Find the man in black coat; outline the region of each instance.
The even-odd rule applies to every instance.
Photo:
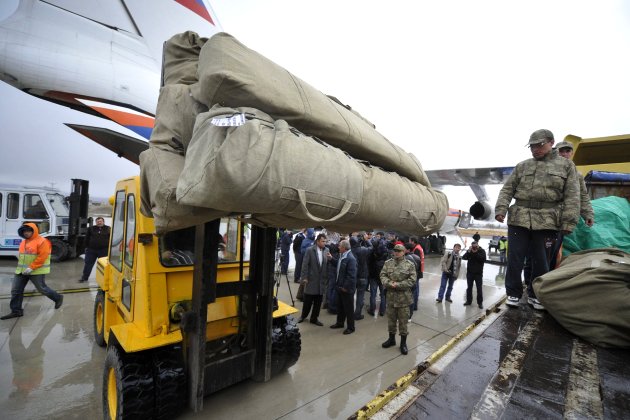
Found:
[[[292,246],[295,259],[294,278],[294,283],[299,283],[301,278],[301,269],[303,261],[303,255],[301,251],[301,247],[302,243],[305,238],[305,234],[306,228],[302,228],[298,233],[293,240],[293,246]]]
[[[372,251],[371,247],[362,246],[359,238],[355,237],[351,237],[349,241],[352,253],[357,261],[357,275],[356,298],[356,307],[354,313],[354,319],[359,320],[364,319],[364,315],[362,313],[365,295],[367,289],[369,273],[368,268],[368,258]]]
[[[354,308],[354,294],[356,289],[357,275],[357,262],[351,251],[349,240],[342,240],[339,244],[339,260],[330,260],[331,264],[336,267],[337,277],[336,275],[337,301],[338,312],[336,323],[330,327],[334,329],[339,328],[344,328],[344,324],[347,318],[347,327],[343,332],[344,335],[351,334],[355,331]]]
[[[84,267],[82,276],[79,282],[87,282],[90,274],[97,259],[108,255],[108,250],[110,233],[110,227],[104,224],[104,220],[102,216],[95,219],[95,224],[88,229],[85,239],[86,249],[85,248]]]
[[[477,292],[477,301],[479,309],[483,309],[483,293],[482,289],[483,269],[486,259],[486,255],[484,249],[479,246],[477,241],[473,241],[471,246],[461,258],[468,261],[467,270],[467,280],[466,301],[463,306],[471,305],[472,301],[472,288],[473,282],[475,283]]]

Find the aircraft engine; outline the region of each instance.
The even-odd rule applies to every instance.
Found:
[[[494,214],[494,210],[488,202],[484,201],[476,201],[469,209],[470,214],[474,217],[475,220],[489,220],[493,218]]]

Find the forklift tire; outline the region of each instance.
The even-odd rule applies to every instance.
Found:
[[[272,338],[271,371],[272,377],[287,369],[296,363],[299,358],[301,350],[301,335],[298,328],[296,320],[292,316],[288,315],[289,316],[277,318],[273,320]]]
[[[105,347],[106,343],[104,337],[104,320],[105,316],[104,301],[104,290],[99,289],[95,297],[93,318],[94,336],[96,344],[101,347]]]
[[[153,358],[155,391],[155,419],[170,419],[176,417],[187,405],[187,384],[186,371],[183,360],[183,351],[181,346],[177,345],[156,349],[153,354]]]
[[[103,379],[102,393],[104,418],[109,419],[125,419],[152,418],[154,411],[154,391],[153,368],[151,364],[152,359],[146,352],[132,353],[126,353],[116,345],[110,345],[107,351]]]
[[[54,238],[50,239],[51,245],[51,262],[58,262],[66,260],[70,254],[70,250],[68,245],[60,239]]]

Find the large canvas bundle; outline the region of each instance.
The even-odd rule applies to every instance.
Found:
[[[145,216],[154,218],[154,224],[158,234],[199,224],[224,216],[227,212],[220,212],[205,208],[198,208],[177,203],[175,196],[177,181],[184,166],[184,156],[166,147],[153,146],[140,154],[141,202],[141,211]]]
[[[559,268],[535,279],[533,285],[535,293],[548,311],[566,329],[592,343],[605,347],[630,348],[630,254],[614,248],[602,248],[573,253],[564,260]]]
[[[200,54],[198,71],[199,83],[193,87],[192,94],[199,101],[211,107],[216,104],[233,107],[250,107],[262,110],[277,120],[284,120],[304,133],[317,137],[334,146],[343,150],[356,159],[364,160],[390,171],[393,171],[429,187],[429,181],[420,164],[416,158],[390,142],[361,117],[258,53],[248,48],[227,33],[219,33],[210,38],[204,45]]]
[[[150,140],[154,144],[166,144],[174,149],[185,151],[191,139],[196,117],[199,113],[206,112],[208,109],[205,105],[196,101],[190,94],[190,86],[182,84],[171,84],[161,88],[157,106],[156,115],[154,126]]]
[[[448,207],[446,197],[441,193],[392,173],[365,165],[338,149],[307,136],[292,128],[283,120],[275,121],[263,112],[248,108],[235,109],[216,107],[198,116],[193,137],[188,149],[177,189],[178,203],[252,215],[253,220],[276,226],[287,225],[318,225],[348,229],[371,227],[382,227],[421,235],[436,230],[442,223]],[[244,114],[244,125],[229,127],[229,121],[235,121]]]
[[[207,38],[202,38],[196,32],[188,31],[183,33],[175,35],[164,43],[163,54],[163,62],[162,73],[163,85],[174,84],[192,84],[197,82],[197,70],[198,60],[201,49]]]

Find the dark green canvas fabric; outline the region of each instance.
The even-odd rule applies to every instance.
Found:
[[[594,344],[604,347],[630,348],[630,254],[614,248],[604,248],[577,252],[564,259],[560,267],[534,280],[533,286],[537,297],[553,317],[569,331]]]

